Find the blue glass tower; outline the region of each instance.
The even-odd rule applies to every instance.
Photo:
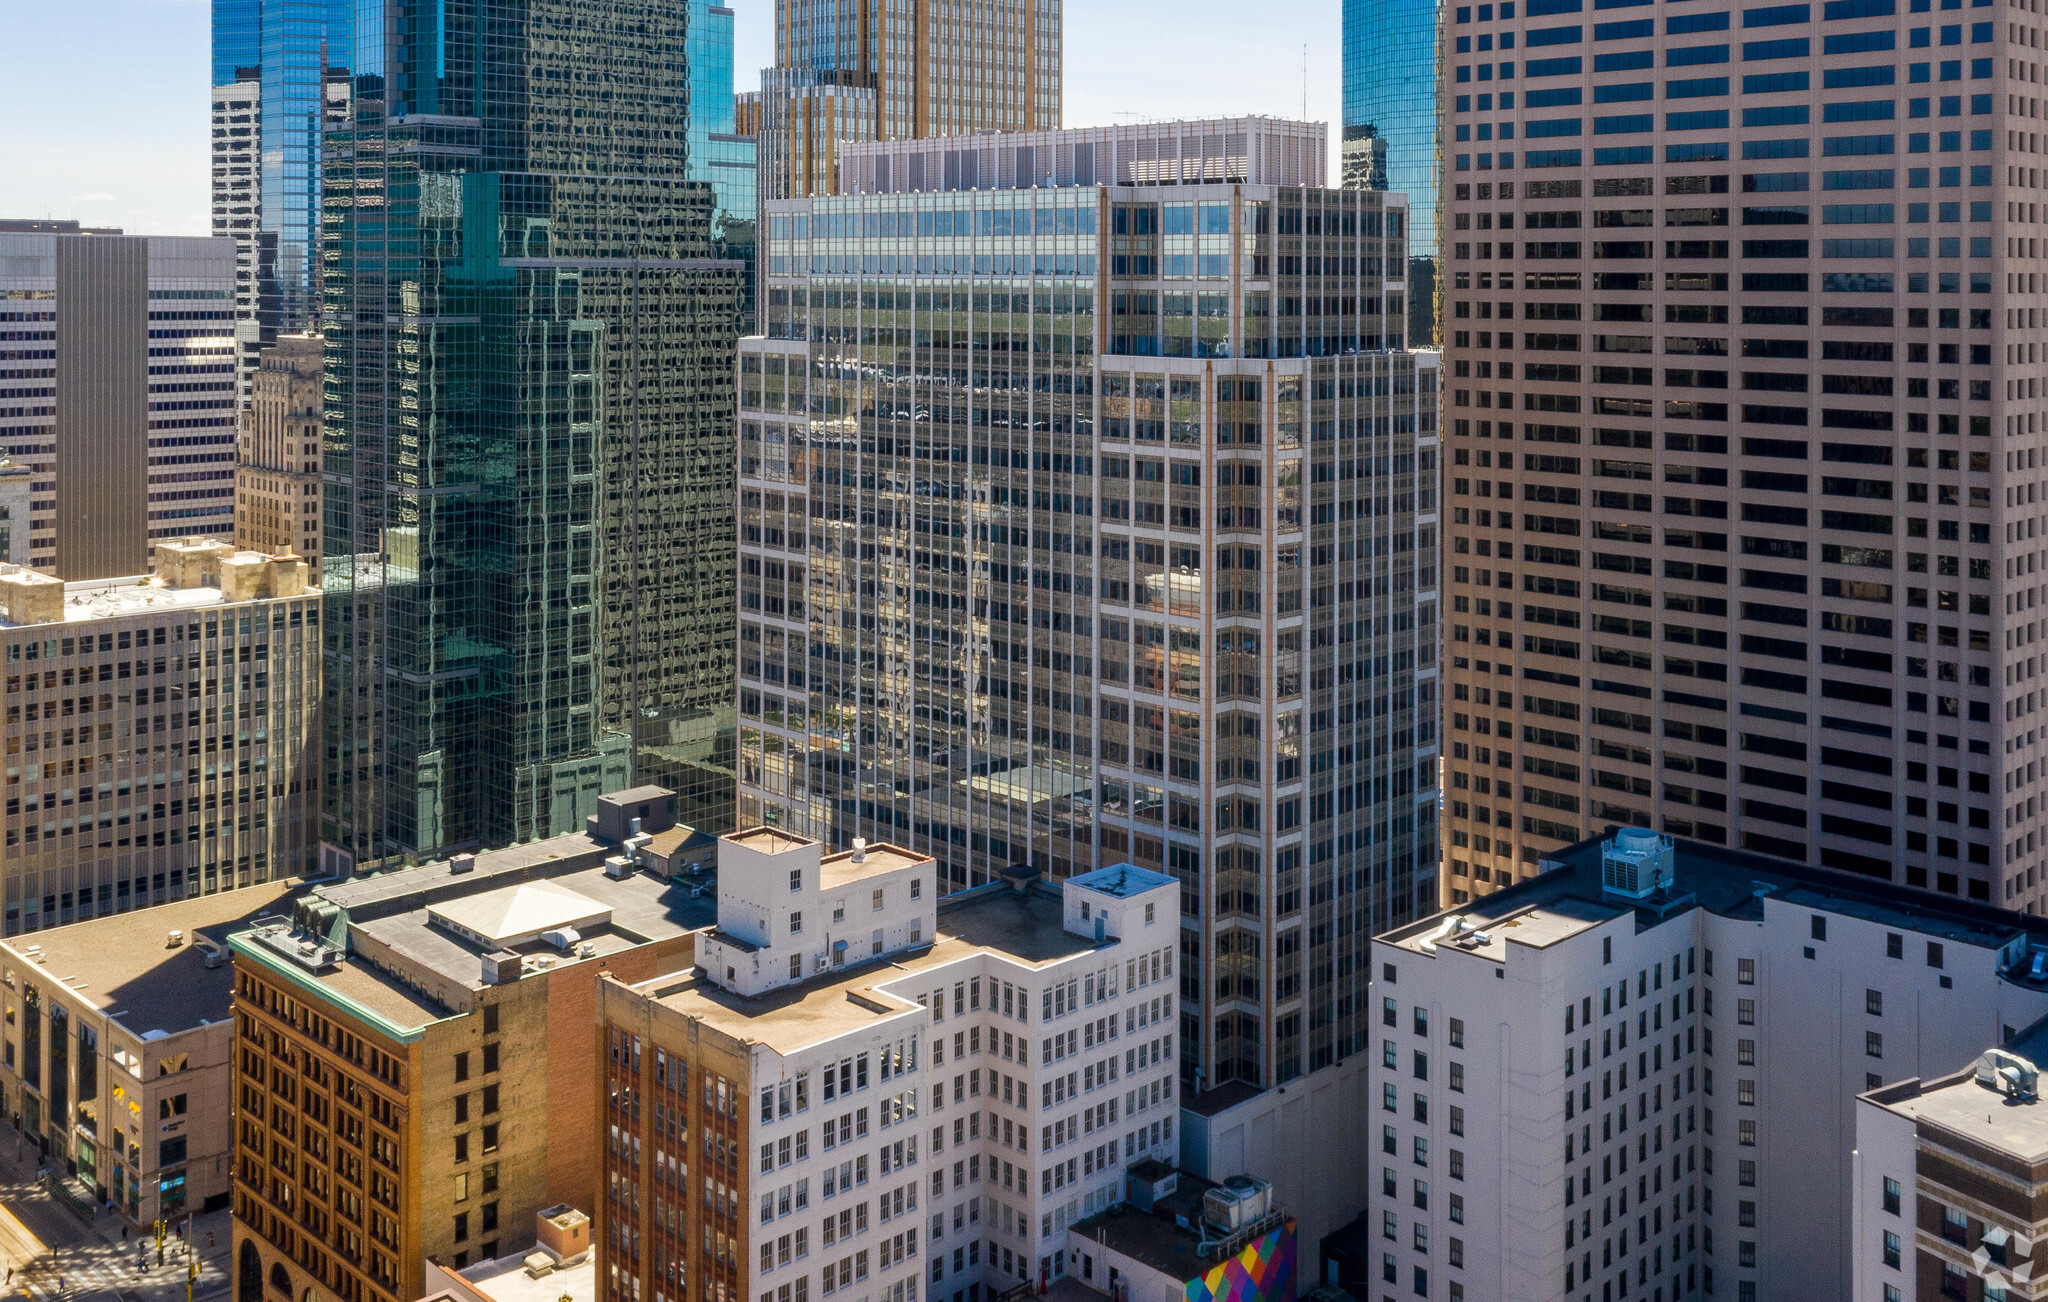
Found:
[[[211,17],[212,85],[228,85],[238,80],[237,70],[256,67],[260,57],[260,0],[214,0]]]
[[[748,262],[748,297],[742,308],[742,332],[749,330],[757,196],[756,142],[753,136],[736,134],[734,86],[733,9],[709,0],[690,0],[688,47],[690,109],[687,133],[687,176],[711,184],[717,197],[711,231],[721,256]]]
[[[1348,188],[1376,188],[1405,193],[1410,197],[1411,237],[1410,338],[1419,344],[1435,337],[1434,281],[1437,217],[1436,4],[1431,0],[1343,0],[1343,184]]]
[[[256,180],[261,251],[254,312],[265,344],[277,336],[318,327],[321,164],[321,135],[326,126],[345,118],[352,46],[352,6],[348,0],[214,0],[212,23],[213,83],[222,86],[255,74],[260,80],[261,171]]]

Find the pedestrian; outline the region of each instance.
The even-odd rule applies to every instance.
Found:
[[[129,1232],[125,1222],[122,1227],[122,1240],[124,1243],[128,1241]]]
[[[215,1233],[209,1230],[208,1237],[208,1247],[210,1251],[215,1245]]]

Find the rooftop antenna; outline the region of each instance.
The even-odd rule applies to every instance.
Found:
[[[1305,42],[1303,46],[1302,71],[1302,111],[1301,120],[1306,122],[1308,118],[1308,46]]]

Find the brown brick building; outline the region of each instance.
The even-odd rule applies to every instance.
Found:
[[[695,953],[691,928],[709,920],[710,908],[665,880],[636,871],[616,842],[581,834],[326,886],[298,901],[293,922],[234,936],[237,1023],[235,1237],[239,1298],[256,1302],[268,1287],[291,1298],[337,1295],[348,1302],[404,1302],[421,1294],[426,1259],[459,1269],[531,1243],[536,1212],[557,1203],[591,1206],[599,1192],[600,1130],[588,1073],[599,1051],[594,989],[601,971],[635,982],[689,967]]]

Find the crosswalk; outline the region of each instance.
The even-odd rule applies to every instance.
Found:
[[[174,1254],[167,1253],[165,1265],[156,1267],[154,1251],[149,1252],[147,1269],[136,1270],[137,1257],[108,1245],[103,1250],[80,1249],[45,1258],[26,1270],[16,1270],[8,1293],[27,1297],[36,1302],[76,1302],[80,1299],[113,1295],[125,1302],[183,1299],[186,1267]],[[193,1289],[195,1300],[226,1292],[228,1283],[221,1265],[208,1261]]]

